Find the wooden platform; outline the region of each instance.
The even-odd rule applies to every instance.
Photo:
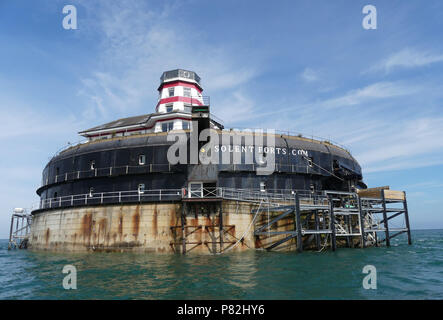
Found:
[[[371,188],[360,190],[358,190],[358,194],[361,198],[365,198],[382,199],[382,191],[386,200],[395,200],[404,201],[405,199],[405,193],[402,191],[398,191],[392,190],[391,191],[389,186],[385,186],[381,187]]]

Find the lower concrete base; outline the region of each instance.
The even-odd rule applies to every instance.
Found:
[[[29,242],[29,250],[45,250],[71,252],[78,251],[130,251],[167,253],[182,252],[183,248],[181,221],[182,203],[149,203],[147,204],[99,206],[77,208],[56,209],[40,212],[34,215]],[[218,211],[211,214],[187,214],[185,227],[186,241],[185,248],[187,253],[212,253],[219,252],[238,242],[232,250],[239,251],[255,248],[252,228],[245,234],[250,224],[252,220],[251,205],[223,202],[223,240],[221,244],[220,240],[219,217]],[[244,235],[243,241],[237,242]]]

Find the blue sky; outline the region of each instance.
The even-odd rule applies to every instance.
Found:
[[[362,165],[365,182],[370,186],[388,185],[407,192],[412,228],[443,228],[443,3],[439,1],[209,1],[205,0],[155,1],[48,1],[0,0],[0,113],[3,127],[1,131],[0,238],[7,238],[11,211],[15,207],[27,207],[38,199],[35,192],[41,181],[41,172],[50,157],[68,142],[79,142],[78,131],[118,118],[152,112],[156,103],[159,78],[163,71],[179,67],[194,70],[201,76],[206,95],[210,95],[212,112],[224,120],[225,126],[252,128],[260,127],[294,131],[331,139],[347,146]],[[367,3],[377,7],[377,30],[362,29],[362,9]],[[64,30],[62,8],[69,3],[77,7],[78,30]]]

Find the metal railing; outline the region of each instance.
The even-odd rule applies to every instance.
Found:
[[[152,164],[129,166],[130,165],[98,168],[86,170],[81,170],[66,172],[61,174],[55,175],[51,178],[47,177],[42,182],[42,186],[46,186],[46,185],[80,179],[98,177],[106,177],[131,174],[138,174],[162,172],[181,172],[184,170],[183,165],[173,165],[169,164]],[[297,164],[285,164],[275,163],[274,170],[276,172],[294,173],[313,174],[324,174],[323,170],[317,167],[313,166]],[[263,167],[256,164],[218,164],[220,171],[229,171],[233,172],[248,171],[254,171]]]
[[[141,190],[122,191],[102,192],[72,195],[45,199],[40,201],[39,209],[46,209],[68,207],[84,205],[95,205],[121,203],[143,202],[156,201],[174,201],[182,199],[182,189],[154,189],[152,190],[147,190],[139,191]]]
[[[209,106],[210,104],[210,96],[190,96],[192,97],[186,97],[191,99],[190,100],[191,105],[200,105]]]
[[[132,190],[128,191],[97,192],[56,197],[41,200],[37,206],[32,207],[36,209],[49,209],[69,207],[89,205],[96,205],[126,203],[134,203],[160,201],[179,201],[185,198],[207,199],[216,198],[239,201],[259,202],[263,200],[270,203],[277,203],[294,202],[296,192],[301,199],[309,200],[312,203],[321,203],[325,198],[324,192],[315,192],[307,190],[272,189],[263,191],[258,189],[240,189],[220,187],[210,187],[190,190],[189,188],[173,189]]]
[[[181,171],[180,168],[181,165],[172,165],[168,163],[166,164],[152,164],[129,166],[130,165],[123,166],[119,166],[96,168],[91,169],[87,170],[80,170],[62,173],[63,174],[54,175],[51,180],[48,176],[44,181],[43,186],[54,183],[64,182],[66,181],[86,178],[99,177],[104,177],[131,174],[136,174],[162,172],[174,172]]]

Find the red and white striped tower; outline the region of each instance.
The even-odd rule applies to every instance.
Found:
[[[181,69],[177,69],[175,70],[167,71],[163,73],[160,79],[161,81],[160,85],[158,89],[159,93],[159,100],[156,109],[156,113],[166,113],[179,111],[184,112],[191,113],[191,107],[194,105],[203,105],[202,88],[200,84],[200,77],[194,72]]]

